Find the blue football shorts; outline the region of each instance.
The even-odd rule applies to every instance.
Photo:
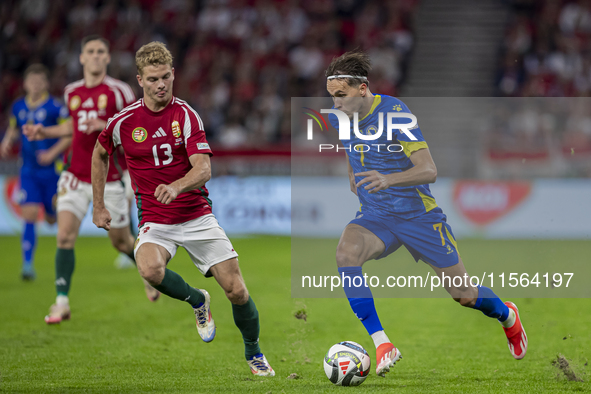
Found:
[[[358,212],[356,218],[349,223],[356,224],[365,228],[377,236],[385,244],[385,250],[377,259],[384,258],[404,245],[416,261],[421,260],[439,268],[443,268],[453,266],[459,262],[459,251],[451,227],[446,221],[446,215],[441,212],[432,211],[411,219],[404,219],[393,216],[383,217],[366,213]]]
[[[43,204],[46,214],[51,216],[55,216],[56,212],[54,204],[54,197],[57,192],[57,186],[59,175],[52,171],[40,171],[36,173],[32,173],[31,171],[21,171],[20,178],[20,189],[19,204],[22,205],[32,203]]]

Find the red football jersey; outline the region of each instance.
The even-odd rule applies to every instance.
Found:
[[[126,108],[110,120],[98,139],[111,156],[119,144],[123,147],[136,197],[140,226],[147,222],[166,224],[176,224],[185,222],[212,213],[211,204],[206,186],[180,194],[168,205],[158,202],[154,195],[157,186],[161,184],[167,185],[185,176],[193,168],[188,158],[194,154],[212,154],[206,139],[202,121],[197,112],[184,101],[174,97],[162,111],[156,113],[147,108],[142,99]]]
[[[101,84],[91,88],[86,87],[83,79],[72,83],[66,86],[64,94],[73,123],[73,140],[66,161],[68,171],[72,173],[81,181],[91,183],[91,176],[92,153],[100,131],[87,134],[83,132],[87,126],[81,123],[89,119],[98,118],[106,121],[127,106],[135,101],[135,97],[129,85],[106,75]],[[121,171],[127,168],[123,158],[115,154],[111,156],[107,182],[121,180]]]

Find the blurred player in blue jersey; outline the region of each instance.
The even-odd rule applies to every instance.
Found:
[[[362,266],[367,260],[384,258],[404,245],[416,261],[421,260],[430,265],[439,277],[465,277],[466,270],[460,257],[451,227],[446,223],[446,216],[436,202],[427,185],[436,181],[437,170],[418,124],[409,129],[394,130],[391,141],[387,140],[386,125],[387,113],[410,114],[410,110],[401,100],[389,96],[374,94],[369,90],[368,74],[371,67],[369,57],[361,52],[349,52],[334,59],[326,71],[327,89],[334,101],[334,109],[344,112],[351,121],[357,112],[359,134],[375,135],[379,127],[379,113],[383,113],[383,132],[377,141],[361,140],[351,129],[351,139],[341,139],[348,157],[348,171],[351,189],[359,198],[361,207],[355,218],[345,227],[337,247],[336,258],[339,272],[343,279],[343,286],[352,308],[371,336],[376,347],[376,373],[382,377],[402,355],[385,333],[377,315],[371,290],[367,285],[355,287],[354,283],[363,284]],[[523,358],[527,350],[527,338],[516,307],[511,301],[503,303],[489,288],[482,286],[474,287],[464,281],[458,288],[449,280],[442,280],[444,286],[453,298],[463,306],[480,310],[486,315],[499,321],[504,328],[511,354],[517,359]],[[332,114],[328,117],[335,128],[339,129],[338,117]],[[410,122],[408,118],[394,123],[401,124]],[[388,151],[387,145],[393,145]]]
[[[21,132],[22,125],[40,123],[46,126],[55,125],[68,117],[68,109],[48,94],[49,76],[47,68],[40,64],[33,64],[26,69],[24,75],[24,89],[27,95],[13,104],[8,128],[3,139],[0,149],[0,153],[4,158],[11,152],[13,144],[18,140],[20,133],[22,165],[20,171],[20,204],[25,225],[22,237],[23,266],[22,271],[22,280],[32,280],[36,277],[33,265],[34,248],[36,243],[35,222],[39,213],[39,205],[43,205],[45,212],[45,220],[52,225],[56,220],[55,199],[59,174],[56,165],[61,153],[71,144],[71,138],[51,139],[40,141],[29,141]]]

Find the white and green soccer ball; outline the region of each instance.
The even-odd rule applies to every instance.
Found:
[[[349,341],[345,341],[334,345],[328,350],[323,362],[325,374],[333,384],[341,386],[356,386],[361,384],[366,378],[369,373],[371,364],[370,357],[366,350],[356,342]]]

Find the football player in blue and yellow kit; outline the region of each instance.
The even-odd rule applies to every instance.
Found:
[[[60,155],[70,144],[72,138],[51,139],[40,141],[30,141],[21,133],[22,125],[40,123],[46,126],[55,125],[68,117],[68,109],[48,94],[49,81],[47,68],[40,64],[33,64],[26,69],[24,75],[24,89],[27,95],[13,104],[8,127],[0,147],[0,154],[4,157],[9,155],[13,145],[17,141],[20,133],[21,151],[20,186],[19,201],[25,223],[22,239],[23,265],[22,274],[23,280],[33,280],[35,276],[33,265],[34,248],[36,243],[35,222],[39,213],[39,205],[43,205],[45,212],[45,220],[52,225],[56,221],[55,200],[59,175],[57,167]]]
[[[352,120],[357,112],[358,130],[361,135],[376,135],[379,127],[379,113],[383,114],[383,134],[375,141],[362,140],[351,130],[350,139],[340,139],[348,158],[348,171],[351,189],[359,198],[361,207],[355,218],[345,227],[337,247],[336,256],[339,273],[343,279],[343,286],[351,307],[371,336],[376,347],[376,373],[382,377],[401,357],[401,353],[389,340],[379,320],[370,288],[366,284],[360,287],[353,285],[363,283],[362,265],[368,260],[384,258],[404,245],[416,261],[421,260],[430,265],[439,277],[464,277],[466,271],[458,251],[451,227],[446,223],[446,216],[431,193],[428,184],[436,182],[437,170],[418,124],[409,129],[394,130],[391,140],[387,140],[386,125],[386,113],[410,114],[408,107],[398,98],[372,93],[369,88],[368,74],[371,67],[369,57],[361,52],[349,52],[334,59],[326,71],[327,89],[334,101],[334,108],[343,112]],[[515,359],[523,358],[527,350],[527,338],[516,307],[512,302],[503,302],[488,288],[483,286],[473,287],[464,280],[459,288],[448,281],[443,284],[452,297],[463,306],[480,310],[486,315],[499,320],[506,334],[510,351]],[[335,128],[340,128],[336,115],[332,114],[328,117]],[[408,120],[395,119],[397,124],[408,123]]]

